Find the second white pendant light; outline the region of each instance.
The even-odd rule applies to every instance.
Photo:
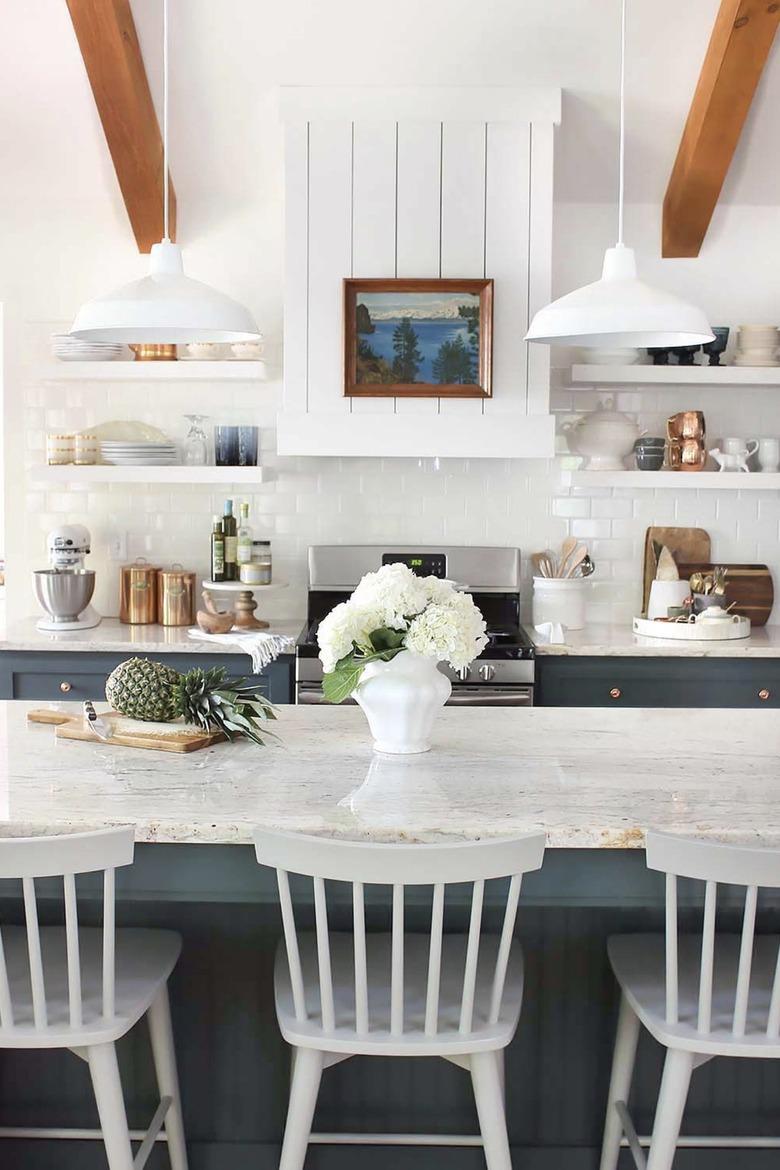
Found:
[[[190,278],[184,274],[181,248],[169,239],[168,160],[168,80],[168,0],[163,0],[163,185],[164,238],[151,249],[149,275],[86,303],[79,309],[70,332],[71,336],[94,342],[152,343],[171,344],[202,341],[224,343],[256,340],[260,334],[252,315],[246,307],[208,285]]]
[[[713,335],[703,311],[680,298],[646,284],[638,279],[634,251],[623,243],[624,199],[626,0],[621,0],[621,34],[618,237],[617,245],[606,250],[601,278],[554,301],[536,312],[525,340],[550,344],[569,344],[587,347],[672,347],[703,344],[713,340]]]

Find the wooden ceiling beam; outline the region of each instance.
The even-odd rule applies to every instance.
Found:
[[[667,189],[663,207],[662,252],[663,257],[694,257],[698,255],[705,236],[780,20],[780,4],[766,0],[721,0],[720,6]]]
[[[131,225],[140,251],[145,254],[163,236],[163,158],[162,139],[143,61],[129,0],[66,0]],[[170,237],[175,240],[176,202],[173,187],[169,177],[170,219]]]

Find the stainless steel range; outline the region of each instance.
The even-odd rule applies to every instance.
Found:
[[[472,666],[456,672],[445,665],[439,666],[453,682],[450,704],[485,706],[524,706],[533,705],[534,647],[519,623],[520,552],[515,549],[495,547],[463,547],[392,545],[328,545],[309,548],[309,582],[307,624],[296,646],[296,702],[300,704],[322,703],[322,668],[318,657],[317,630],[320,621],[335,605],[347,599],[364,574],[389,563],[404,562],[420,576],[432,575],[456,581],[470,593],[486,620],[489,644]]]

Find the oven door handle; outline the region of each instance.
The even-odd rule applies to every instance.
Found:
[[[533,686],[504,687],[464,686],[462,687],[453,687],[452,693],[447,705],[460,706],[493,706],[510,707],[533,706]]]
[[[533,705],[533,686],[499,687],[475,686],[454,687],[447,705],[520,707]],[[323,705],[325,701],[320,683],[299,683],[297,687],[297,705]],[[354,700],[350,698],[344,700],[344,704],[354,704]]]

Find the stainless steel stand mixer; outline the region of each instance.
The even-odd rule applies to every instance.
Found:
[[[95,585],[95,571],[84,568],[84,557],[91,552],[91,534],[84,525],[61,525],[48,533],[47,548],[50,569],[33,571],[33,586],[36,599],[50,617],[38,620],[37,627],[40,631],[55,632],[93,628],[100,624],[101,617],[90,604]]]

